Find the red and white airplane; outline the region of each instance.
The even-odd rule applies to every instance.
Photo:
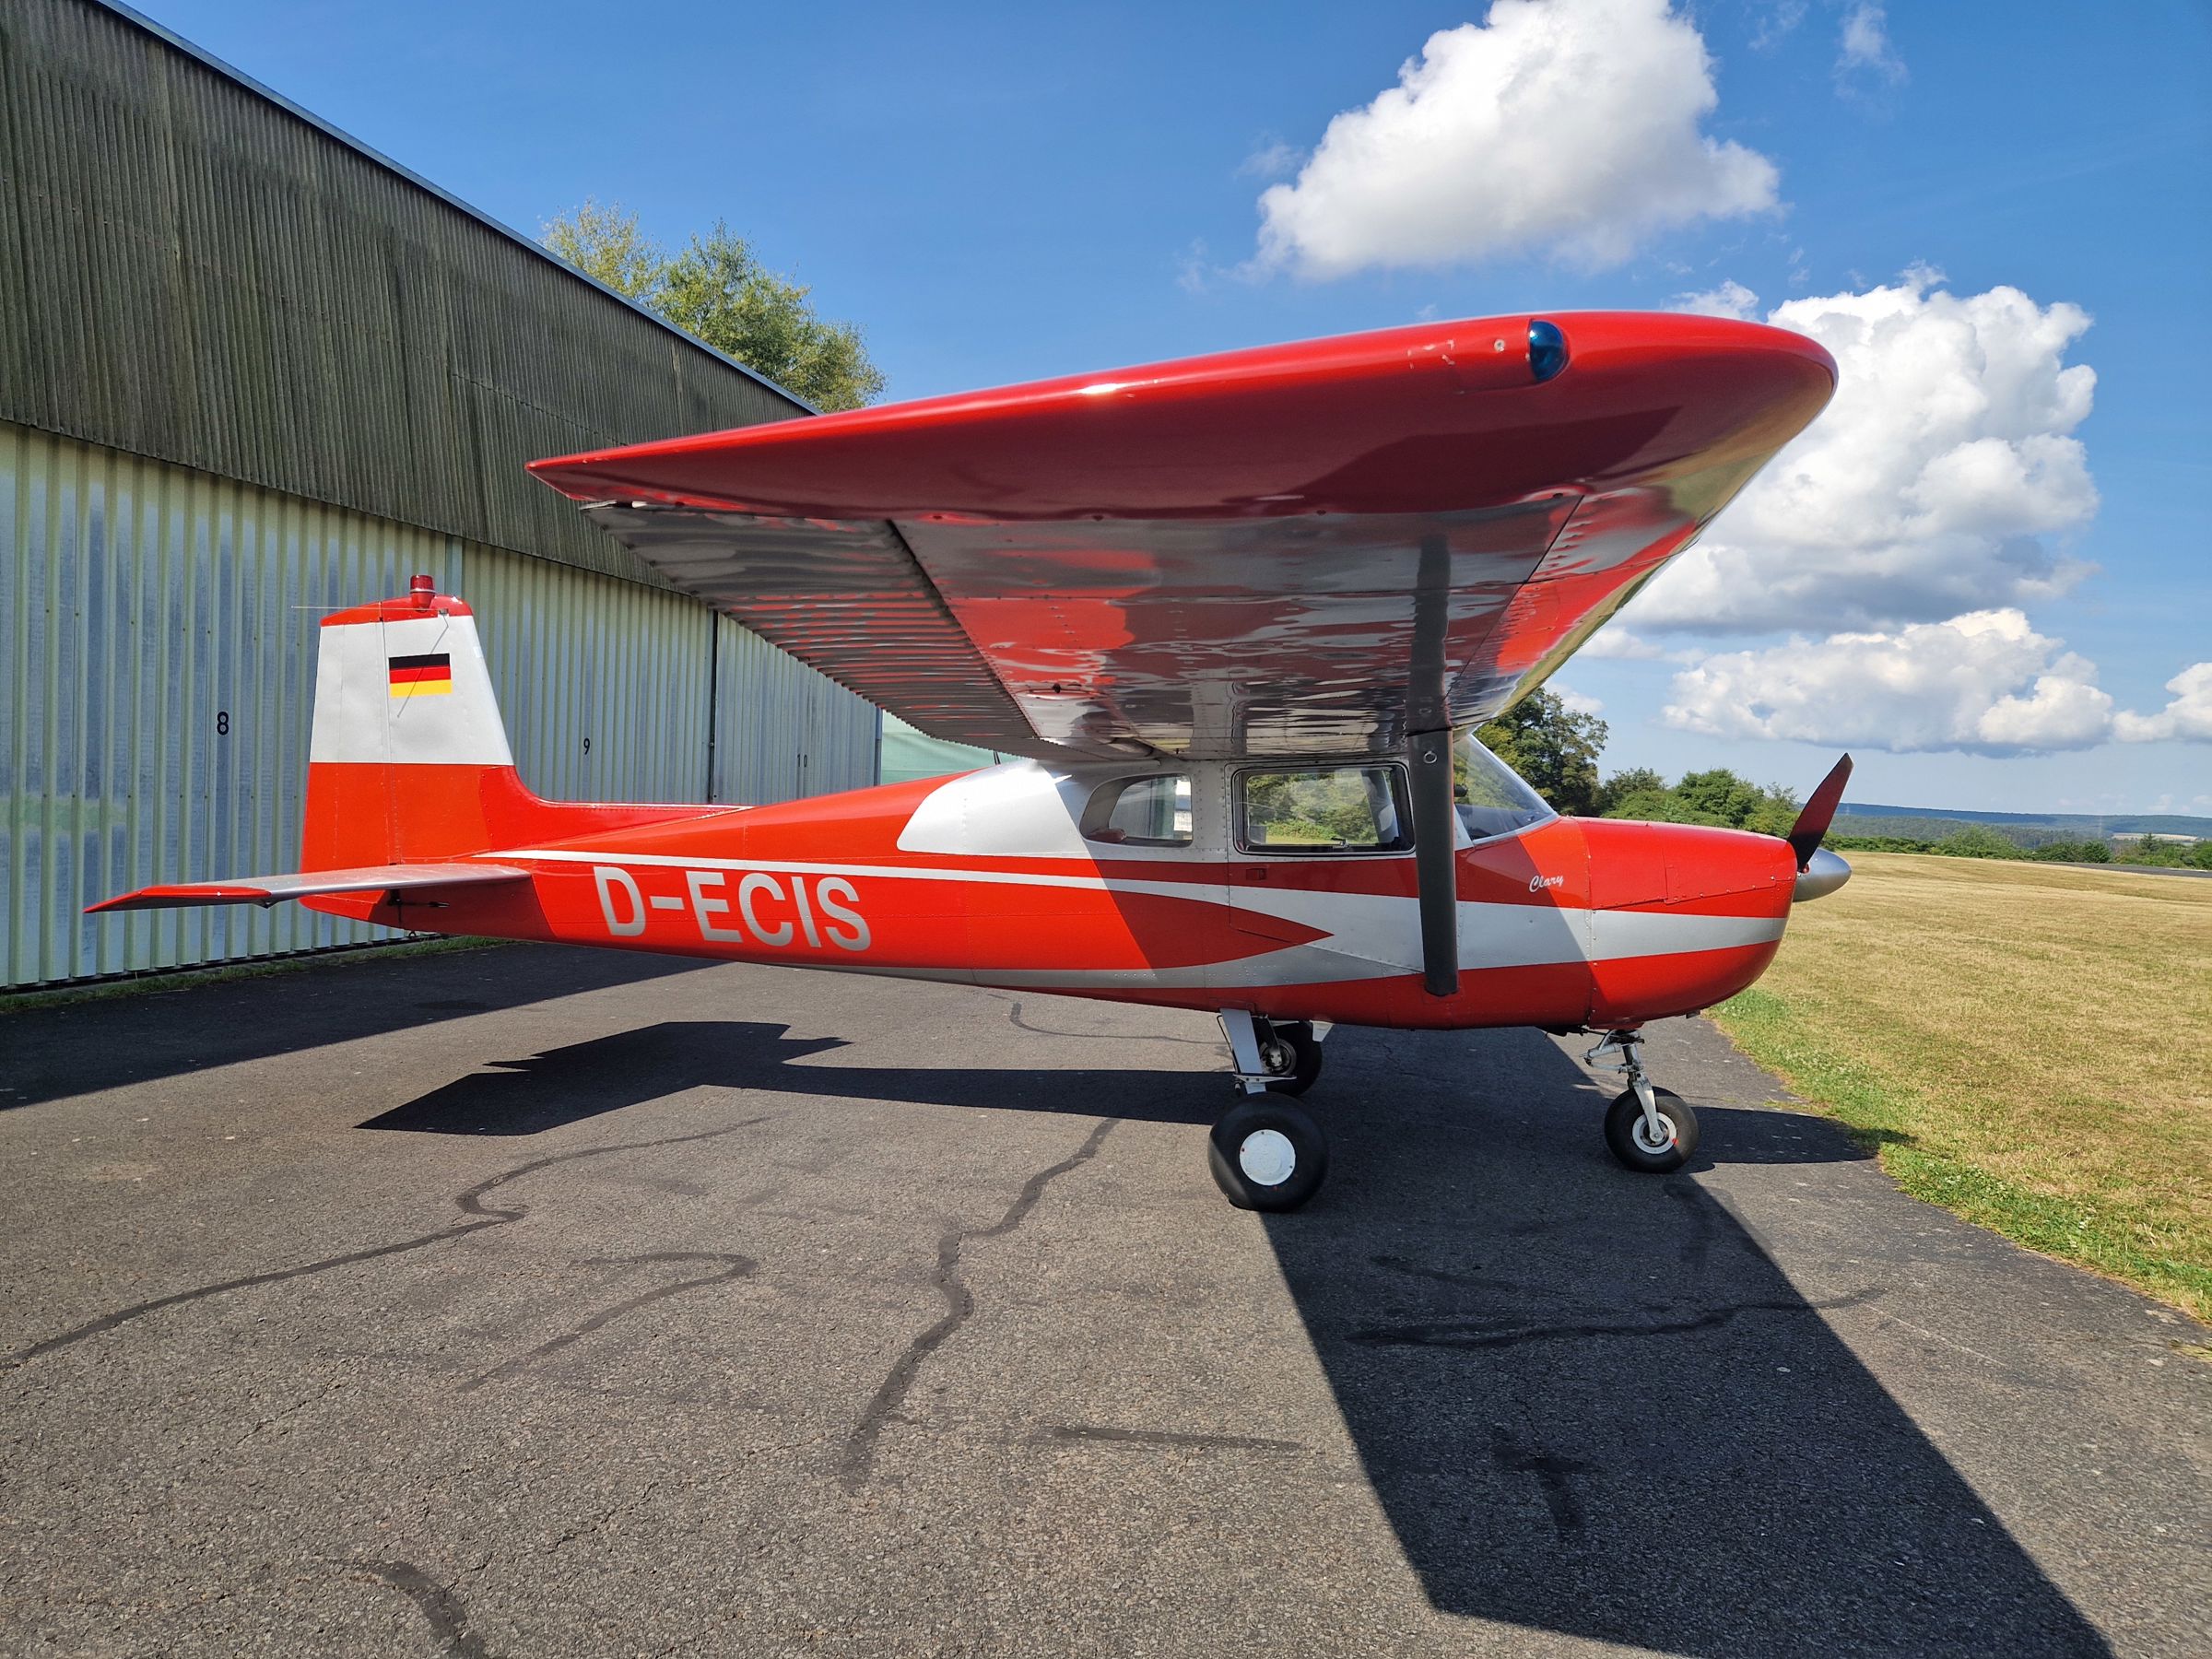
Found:
[[[1326,1143],[1297,1104],[1323,1065],[1313,1022],[1436,1030],[1518,1025],[1594,1031],[1629,1082],[1605,1120],[1608,1146],[1632,1170],[1678,1169],[1697,1141],[1691,1110],[1647,1079],[1636,1047],[1643,1022],[1700,1010],[1754,982],[1775,953],[1793,902],[1834,890],[1849,868],[1819,846],[1850,766],[1838,765],[1787,840],[1706,828],[1562,818],[1465,734],[1540,684],[1827,404],[1836,367],[1811,339],[1756,324],[1679,315],[1593,313],[1458,321],[1257,349],[546,460],[532,469],[670,580],[928,734],[1025,757],[971,773],[764,807],[547,803],[518,778],[468,606],[417,577],[412,593],[323,619],[300,873],[141,889],[94,911],[298,900],[326,912],[420,931],[561,942],[962,982],[1216,1011],[1242,1097],[1211,1134],[1212,1171],[1234,1204],[1287,1210],[1309,1199],[1325,1172]]]

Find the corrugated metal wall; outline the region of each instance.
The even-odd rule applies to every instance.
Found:
[[[932,737],[888,712],[883,715],[879,745],[878,778],[885,782],[922,780],[994,765],[1005,758],[997,752]]]
[[[741,367],[606,291],[428,184],[144,22],[86,0],[6,0],[0,29],[0,418],[397,521],[661,586],[658,577],[521,469],[532,458],[803,415],[803,407]]]
[[[297,863],[318,618],[328,610],[404,591],[411,572],[429,571],[476,608],[523,778],[556,798],[707,799],[709,681],[718,714],[712,799],[759,804],[873,782],[877,723],[873,708],[738,627],[675,594],[0,422],[0,984],[18,986],[290,952],[378,937],[380,931],[284,906],[84,918],[84,904],[149,883],[288,870]]]

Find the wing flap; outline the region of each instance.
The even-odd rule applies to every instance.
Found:
[[[86,914],[171,908],[193,908],[249,903],[266,908],[286,900],[327,894],[406,891],[528,880],[528,872],[509,866],[482,864],[427,864],[364,867],[250,877],[212,883],[155,885],[87,907]]]
[[[642,502],[590,504],[585,514],[685,591],[735,617],[756,632],[872,702],[892,710],[931,736],[1012,753],[1045,755],[1054,751],[1029,724],[974,638],[957,621],[897,527],[888,522],[793,518]]]

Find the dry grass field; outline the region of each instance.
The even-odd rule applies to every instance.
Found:
[[[1880,1149],[1884,1163],[1908,1190],[2034,1248],[2091,1267],[2212,1320],[2212,880],[1914,854],[1850,853],[1855,877],[1839,894],[1794,912],[1778,959],[1759,984],[1714,1014],[1743,1049]]]

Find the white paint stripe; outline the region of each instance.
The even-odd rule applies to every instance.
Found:
[[[1054,970],[889,970],[911,977],[967,976],[1003,984],[1196,987],[1231,976],[1236,984],[1298,983],[1385,977],[1418,971],[1418,901],[1410,898],[1277,888],[1260,893],[1239,888],[1234,902],[1254,912],[1314,927],[1327,937],[1239,959],[1174,969]],[[1460,967],[1474,971],[1606,961],[1754,946],[1780,939],[1783,919],[1655,912],[1592,911],[1580,907],[1462,902]],[[750,871],[1050,888],[1177,898],[1215,904],[1230,903],[1227,884],[1145,881],[937,867],[725,859],[527,849],[487,856],[564,863]]]
[[[1100,877],[951,869],[936,867],[834,864],[777,860],[742,860],[605,852],[591,853],[559,850],[519,850],[485,855],[592,865],[748,871],[962,882],[1087,889],[1176,892],[1214,884],[1114,882]]]
[[[1599,911],[1591,913],[1593,933],[1592,959],[1608,960],[1746,947],[1777,941],[1784,935],[1784,918],[1716,916],[1660,912]]]

